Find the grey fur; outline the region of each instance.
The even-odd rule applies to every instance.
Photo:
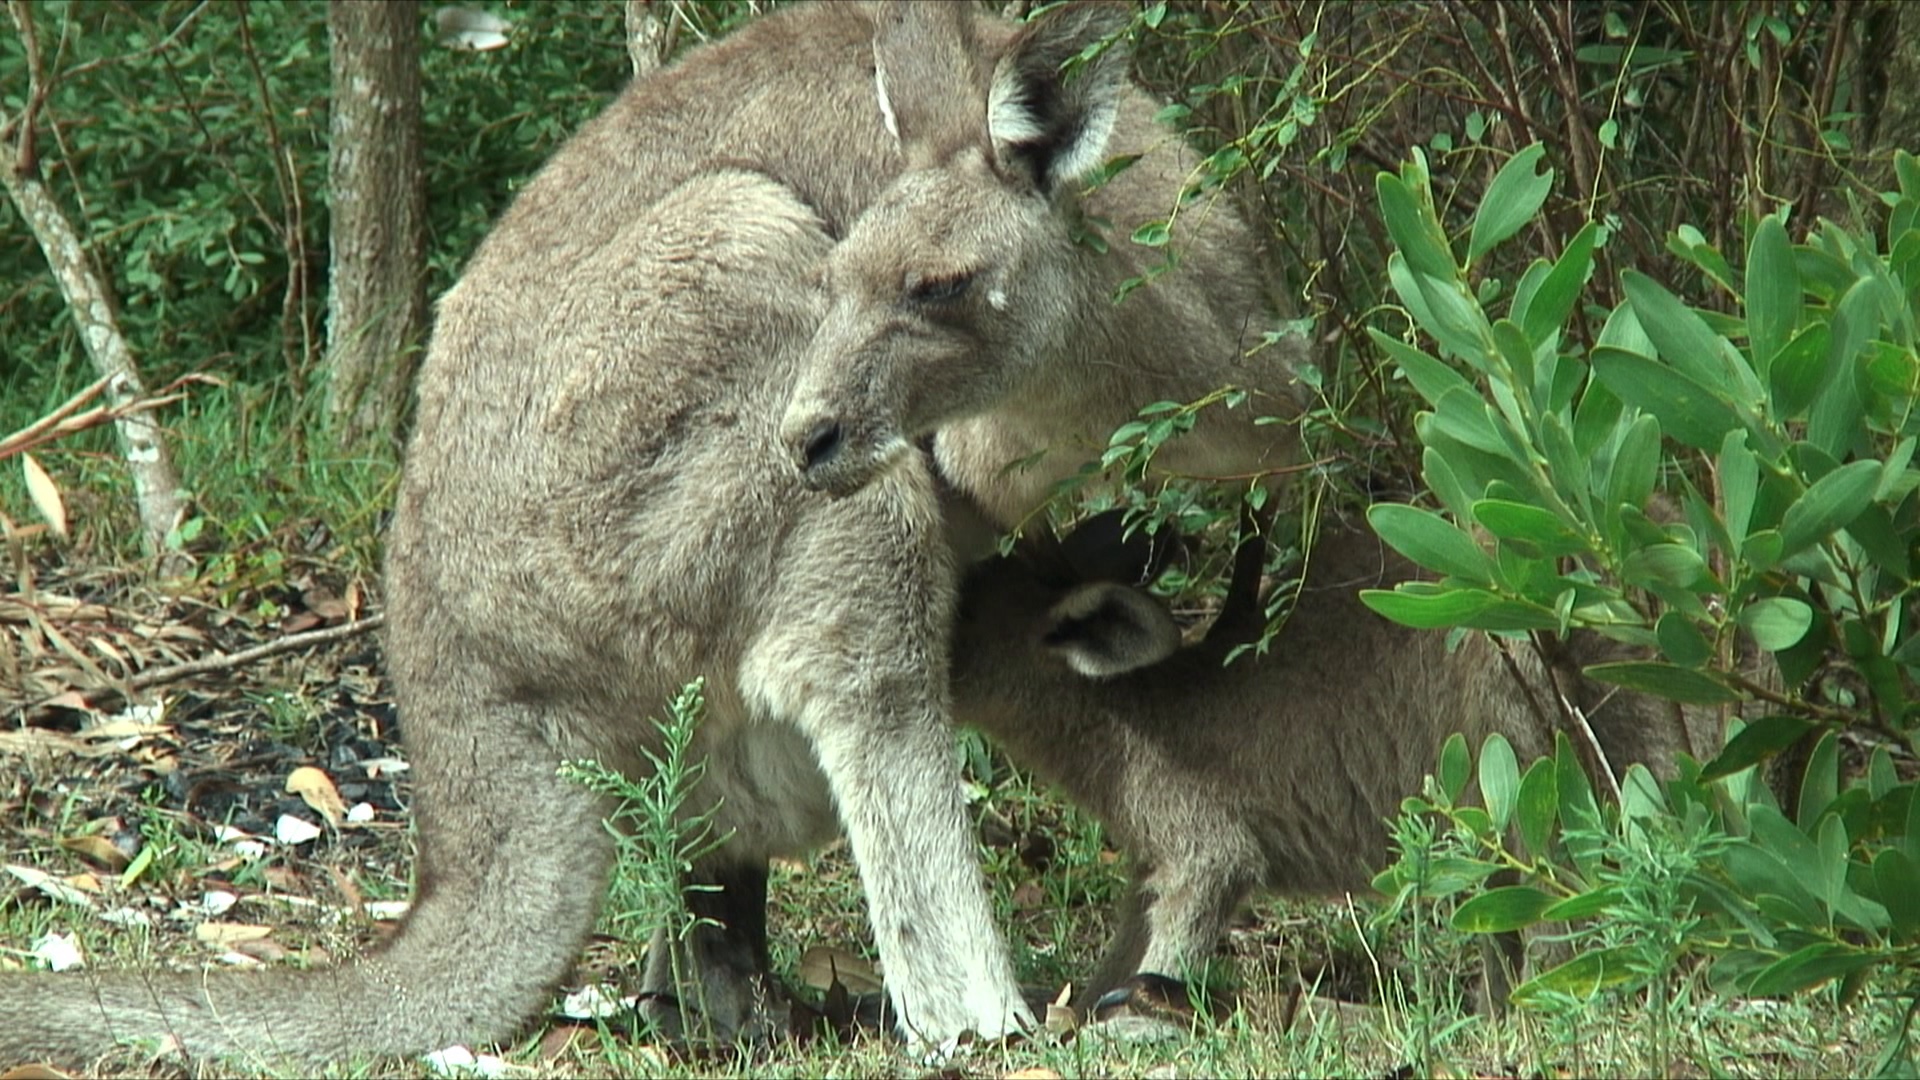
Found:
[[[1178,649],[1179,630],[1162,604],[1128,584],[1085,581],[1118,573],[1130,582],[1143,562],[1135,553],[1089,569],[1087,553],[1021,553],[977,566],[964,585],[954,647],[955,718],[992,736],[1018,762],[1055,784],[1099,819],[1132,861],[1133,883],[1114,942],[1077,1000],[1084,1007],[1138,972],[1183,978],[1210,958],[1235,907],[1255,888],[1311,896],[1364,890],[1389,857],[1385,822],[1433,768],[1446,735],[1460,730],[1476,749],[1490,733],[1504,734],[1524,763],[1551,750],[1551,721],[1534,708],[1555,709],[1560,692],[1584,710],[1617,768],[1635,760],[1659,767],[1705,731],[1688,732],[1672,703],[1602,688],[1577,674],[1580,666],[1623,656],[1622,646],[1579,632],[1551,673],[1527,645],[1471,635],[1450,655],[1442,634],[1399,627],[1365,609],[1356,592],[1412,578],[1416,569],[1363,529],[1328,524],[1311,552],[1306,586],[1269,655],[1220,664],[1233,642],[1213,633],[1204,644]],[[1705,729],[1711,718],[1689,709],[1684,723]],[[1246,605],[1247,586],[1237,583],[1229,607]],[[1089,680],[1086,670],[1120,674]]]

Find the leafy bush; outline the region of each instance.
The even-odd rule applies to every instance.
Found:
[[[1568,921],[1589,951],[1517,989],[1519,1003],[1665,980],[1683,955],[1711,957],[1711,982],[1724,992],[1777,996],[1840,979],[1843,996],[1859,992],[1872,969],[1897,969],[1908,1001],[1920,1001],[1920,806],[1890,749],[1913,746],[1920,654],[1912,592],[1920,522],[1914,408],[1920,383],[1920,161],[1901,154],[1881,238],[1822,221],[1796,244],[1781,213],[1754,221],[1740,268],[1687,228],[1668,242],[1732,310],[1694,308],[1645,274],[1621,274],[1623,301],[1610,310],[1577,311],[1606,228],[1588,223],[1554,260],[1535,259],[1511,286],[1479,270],[1487,253],[1535,218],[1554,180],[1534,148],[1513,156],[1486,190],[1459,258],[1434,209],[1423,154],[1378,181],[1379,208],[1395,245],[1388,278],[1412,324],[1405,338],[1370,331],[1427,407],[1416,417],[1425,479],[1444,512],[1381,505],[1368,516],[1383,539],[1437,577],[1362,596],[1377,612],[1414,627],[1475,629],[1523,638],[1583,627],[1647,649],[1649,659],[1592,666],[1591,677],[1703,707],[1740,703],[1752,722],[1731,722],[1727,746],[1704,768],[1687,760],[1665,789],[1637,768],[1618,785],[1618,805],[1596,798],[1564,726],[1558,755],[1521,771],[1504,745],[1483,748],[1478,776],[1485,809],[1460,805],[1469,773],[1464,745],[1449,746],[1435,792],[1406,804],[1409,814],[1440,813],[1454,826],[1444,873],[1436,878],[1430,852],[1408,851],[1378,884],[1400,899],[1476,890],[1455,914],[1456,926],[1487,932]],[[1757,769],[1792,746],[1805,752],[1806,766],[1777,799]],[[1530,884],[1488,889],[1485,881],[1500,869],[1525,871]],[[1867,746],[1865,769],[1843,767],[1842,746]],[[1675,521],[1649,508],[1662,490],[1679,506]],[[1589,316],[1602,328],[1587,348],[1578,327]]]

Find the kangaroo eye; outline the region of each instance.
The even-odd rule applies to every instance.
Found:
[[[908,298],[915,303],[934,304],[950,302],[964,296],[971,286],[975,276],[969,272],[948,277],[935,277],[923,279],[909,284],[907,291]]]

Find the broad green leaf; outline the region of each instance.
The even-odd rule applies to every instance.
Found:
[[[1461,799],[1468,783],[1471,768],[1470,753],[1464,736],[1456,731],[1444,741],[1440,757],[1438,780],[1442,791],[1450,802],[1457,804]]]
[[[1645,507],[1657,482],[1661,461],[1661,427],[1653,416],[1643,414],[1626,423],[1607,478],[1607,502],[1613,506]]]
[[[1473,517],[1489,532],[1503,540],[1520,542],[1531,547],[1538,555],[1552,557],[1589,552],[1591,548],[1584,538],[1567,527],[1555,513],[1535,506],[1499,499],[1483,499],[1473,504]]]
[[[1471,263],[1525,226],[1539,211],[1552,187],[1554,172],[1550,167],[1542,174],[1535,171],[1544,154],[1544,148],[1536,143],[1514,155],[1502,167],[1486,190],[1475,216],[1469,246],[1468,259]]]
[[[1511,746],[1503,736],[1496,732],[1488,737],[1481,748],[1478,766],[1478,775],[1482,800],[1494,829],[1504,831],[1511,819],[1518,793],[1519,773],[1516,756]]]
[[[1769,385],[1775,416],[1782,421],[1800,418],[1818,396],[1827,378],[1827,354],[1831,337],[1830,323],[1822,321],[1804,327],[1776,352],[1768,373]]]
[[[1871,460],[1862,460],[1849,463],[1819,479],[1786,510],[1780,529],[1782,548],[1780,557],[1785,558],[1821,541],[1847,525],[1863,511],[1870,502],[1880,479],[1880,462]]]
[[[1879,852],[1873,860],[1873,874],[1879,901],[1887,910],[1893,931],[1902,942],[1908,944],[1920,943],[1920,865],[1899,849],[1889,848]]]
[[[1556,629],[1558,622],[1550,609],[1518,601],[1505,599],[1479,589],[1457,588],[1431,593],[1412,592],[1404,587],[1393,591],[1363,589],[1358,596],[1370,610],[1398,623],[1417,629],[1439,629],[1459,626],[1471,629],[1504,631],[1511,630]]]
[[[1449,280],[1457,279],[1459,273],[1444,236],[1416,194],[1398,177],[1383,171],[1376,179],[1376,193],[1383,217],[1396,246],[1413,272]]]
[[[1662,654],[1670,661],[1686,668],[1698,668],[1711,658],[1712,650],[1709,642],[1689,618],[1679,611],[1670,609],[1662,613],[1655,626]]]
[[[1710,575],[1707,565],[1693,549],[1676,543],[1658,543],[1635,550],[1622,562],[1621,576],[1630,583],[1666,585],[1681,589],[1692,589]]]
[[[1585,669],[1589,676],[1600,681],[1642,691],[1685,704],[1714,705],[1737,700],[1739,696],[1705,672],[1652,661],[1630,661],[1594,665]]]
[[[1822,813],[1831,805],[1838,794],[1839,770],[1837,734],[1830,730],[1821,735],[1810,754],[1802,778],[1797,810],[1797,822],[1801,830],[1810,832]]]
[[[1712,331],[1701,317],[1653,279],[1635,270],[1627,270],[1621,275],[1624,289],[1644,331],[1652,339],[1659,354],[1675,371],[1704,386],[1723,386],[1728,376],[1721,352],[1723,339]],[[1718,448],[1718,437],[1706,449]]]
[[[1753,364],[1763,376],[1768,375],[1774,358],[1789,340],[1798,322],[1802,305],[1799,279],[1786,229],[1778,213],[1762,219],[1757,227],[1748,252],[1745,305]]]
[[[1599,345],[1592,354],[1593,373],[1623,402],[1640,408],[1656,417],[1665,433],[1699,450],[1718,450],[1727,432],[1742,426],[1742,420],[1730,403],[1704,384],[1677,369],[1635,353]]]
[[[1539,922],[1543,912],[1554,905],[1556,897],[1530,886],[1508,886],[1491,889],[1460,904],[1450,922],[1454,929],[1469,933],[1503,933],[1523,929]]]
[[[1622,900],[1625,894],[1623,889],[1616,885],[1608,885],[1579,894],[1558,902],[1541,914],[1541,921],[1575,921],[1594,917],[1607,911]]]
[[[1878,953],[1859,951],[1839,942],[1819,942],[1805,947],[1765,968],[1747,984],[1746,993],[1758,997],[1782,997],[1794,994],[1881,962]]]
[[[1419,394],[1431,404],[1437,405],[1446,391],[1457,390],[1479,397],[1471,383],[1447,365],[1416,348],[1370,327],[1369,333],[1376,346],[1392,358]]]
[[[1553,763],[1550,758],[1541,758],[1530,765],[1521,779],[1516,802],[1517,824],[1527,855],[1538,859],[1546,854],[1557,814],[1557,802]]]
[[[1496,374],[1488,357],[1494,348],[1490,326],[1483,310],[1457,278],[1447,278],[1415,273],[1413,278],[1428,313],[1428,320],[1422,325],[1446,349],[1491,376]]]
[[[1723,441],[1719,457],[1719,478],[1722,502],[1725,508],[1726,526],[1736,555],[1740,552],[1749,531],[1759,482],[1757,459],[1747,445],[1744,431],[1728,431]]]
[[[1795,883],[1809,895],[1830,905],[1830,900],[1826,895],[1827,879],[1818,845],[1801,829],[1791,822],[1778,810],[1768,805],[1761,804],[1748,807],[1751,839],[1756,848],[1778,859]]]
[[[1390,546],[1419,565],[1435,572],[1479,584],[1492,584],[1494,563],[1472,538],[1444,518],[1425,510],[1404,504],[1380,503],[1368,508],[1367,518],[1377,535]]]
[[[1590,998],[1605,989],[1633,980],[1632,950],[1623,946],[1596,950],[1582,954],[1523,983],[1513,990],[1512,999],[1514,1003],[1524,1005],[1552,994],[1560,994],[1582,1000]]]
[[[1422,453],[1422,474],[1428,486],[1459,521],[1469,524],[1473,523],[1470,508],[1475,496],[1461,481],[1443,454],[1437,448],[1429,446]]]
[[[1772,653],[1792,647],[1804,638],[1813,621],[1813,611],[1806,602],[1790,597],[1780,596],[1751,601],[1740,610],[1738,621],[1759,647]]]
[[[1521,325],[1529,341],[1538,344],[1543,343],[1566,322],[1591,272],[1593,252],[1600,227],[1589,221],[1573,239],[1523,308],[1517,304],[1513,316]]]

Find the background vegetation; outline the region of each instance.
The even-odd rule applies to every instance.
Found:
[[[1382,533],[1440,580],[1374,600],[1399,619],[1520,636],[1591,625],[1652,650],[1652,662],[1612,672],[1617,682],[1743,713],[1731,747],[1663,789],[1638,773],[1608,778],[1460,746],[1397,830],[1404,858],[1380,882],[1392,901],[1374,922],[1336,917],[1306,937],[1361,960],[1358,985],[1386,1007],[1355,1043],[1334,1026],[1282,1041],[1276,1007],[1252,1007],[1202,1042],[1148,1060],[1049,1050],[1046,1068],[1341,1071],[1362,1067],[1753,1071],[1913,1067],[1903,1032],[1920,991],[1920,800],[1914,799],[1915,541],[1920,539],[1913,404],[1920,381],[1920,169],[1895,151],[1920,149],[1920,18],[1896,2],[1344,3],[1197,1],[1140,5],[1137,69],[1208,157],[1193,186],[1247,200],[1269,226],[1273,287],[1320,337],[1305,504],[1347,512],[1379,498],[1410,499],[1427,512],[1375,519]],[[370,593],[397,460],[383,448],[337,451],[321,433],[328,250],[326,8],[319,3],[71,2],[26,4],[51,80],[39,109],[41,173],[117,296],[119,322],[151,387],[204,375],[159,412],[192,502],[170,545],[188,559],[165,583],[267,628],[283,615],[292,568],[318,563]],[[429,296],[440,293],[519,184],[631,74],[622,4],[477,4],[509,24],[503,48],[453,49],[428,27],[422,62]],[[982,818],[1023,837],[1063,825],[1060,853],[1037,870],[1019,841],[993,847],[997,879],[1038,883],[1046,902],[1004,886],[1025,970],[1063,981],[1085,965],[1113,879],[1096,833],[974,744]],[[23,470],[0,469],[15,590],[86,568],[143,581],[129,482],[103,431],[86,431],[35,449],[72,522],[68,539],[16,529],[35,516]],[[95,380],[44,256],[11,203],[0,205],[0,433],[23,429]],[[1576,942],[1580,958],[1536,984],[1515,1026],[1473,1025],[1416,973],[1449,969],[1459,933],[1535,925]],[[1778,1024],[1721,1002],[1798,993],[1849,1050],[1740,1063],[1738,1050]],[[1198,531],[1231,519],[1226,499],[1179,485],[1128,495],[1150,515]],[[723,31],[757,4],[663,5],[668,49]],[[0,31],[0,110],[27,109],[24,37]],[[810,900],[857,932],[844,868],[828,860],[813,871],[829,888]],[[1175,432],[1146,422],[1117,440],[1116,465]],[[1622,1024],[1658,1037],[1621,1048],[1596,1033]],[[1247,980],[1284,1003],[1293,971]],[[1283,578],[1302,545],[1276,543],[1272,565]],[[1529,884],[1489,890],[1490,874],[1516,868]],[[1656,491],[1679,509],[1674,521],[1644,513]],[[1460,805],[1471,774],[1486,806]],[[1214,588],[1204,566],[1179,585]]]

